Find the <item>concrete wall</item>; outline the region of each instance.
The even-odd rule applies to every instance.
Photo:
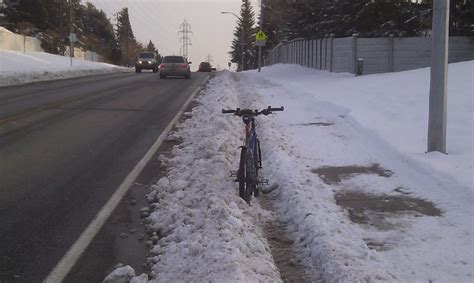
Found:
[[[363,74],[370,74],[408,70],[431,66],[431,37],[420,37],[396,38],[392,36],[381,38],[360,38],[356,36],[343,38],[334,38],[330,36],[319,39],[300,39],[280,44],[271,51],[265,61],[267,65],[278,63],[285,63],[298,64],[318,69],[336,72],[344,72],[355,73],[357,58],[363,59]],[[474,60],[474,37],[449,37],[449,63]]]
[[[333,40],[333,72],[350,72],[352,65],[352,38],[338,38]]]
[[[4,50],[23,51],[27,52],[32,51],[36,51],[43,52],[43,49],[41,47],[41,43],[39,39],[33,37],[16,34],[9,31],[3,28],[0,28],[0,50]]]
[[[357,58],[364,58],[364,74],[369,74],[389,72],[390,71],[389,64],[389,55],[390,57],[389,48],[389,38],[358,38],[357,41]]]
[[[431,37],[413,37],[409,38],[394,38],[394,71],[400,71],[426,67],[430,66],[431,62]]]
[[[41,47],[41,41],[34,37],[25,36],[14,33],[4,28],[0,27],[0,50],[8,50],[24,52],[35,52],[33,51],[41,52],[45,52]],[[75,58],[79,58],[91,61],[99,62],[103,60],[100,55],[94,52],[90,51],[85,51],[79,48],[74,48],[74,52]],[[69,56],[68,50],[66,50],[66,55]]]

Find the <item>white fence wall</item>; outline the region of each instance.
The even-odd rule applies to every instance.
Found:
[[[297,64],[318,69],[334,72],[343,72],[356,73],[357,59],[363,59],[363,74],[371,74],[407,70],[431,66],[431,37],[423,37],[396,38],[392,36],[381,38],[359,38],[355,35],[347,38],[335,38],[328,36],[318,39],[298,39],[280,44],[270,51],[265,60],[266,65],[281,63]],[[449,37],[449,63],[474,60],[474,37]]]
[[[43,52],[43,49],[41,48],[41,44],[40,40],[34,37],[26,36],[21,35],[13,33],[5,29],[0,27],[0,50],[4,50],[23,51],[27,52],[30,51],[38,51]]]
[[[0,50],[8,50],[24,52],[45,52],[41,47],[41,41],[37,38],[28,36],[24,36],[19,34],[14,33],[4,28],[0,27]],[[85,51],[79,48],[74,48],[74,57],[91,61],[100,62],[102,61],[102,57],[98,54],[94,52],[90,51]],[[69,54],[68,49],[65,53]]]

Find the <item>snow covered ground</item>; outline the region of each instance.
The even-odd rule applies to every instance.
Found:
[[[69,57],[60,56],[42,52],[28,52],[24,53],[20,52],[5,50],[0,50],[0,86],[16,85],[34,82],[61,79],[90,75],[132,71],[131,69],[120,67],[114,65],[89,61],[80,59],[73,59],[73,65],[71,66]]]
[[[168,140],[177,143],[170,155],[159,157],[167,169],[167,175],[157,182],[148,196],[153,211],[149,218],[150,226],[157,237],[148,260],[152,265],[152,282],[184,281],[241,282],[277,282],[290,278],[296,281],[359,282],[395,281],[402,282],[474,282],[474,259],[473,118],[473,77],[474,61],[449,65],[448,154],[426,153],[429,69],[355,77],[349,74],[336,74],[290,65],[278,65],[264,68],[261,73],[251,71],[240,73],[221,72],[211,80],[203,94],[197,98],[198,104]],[[271,180],[266,193],[253,201],[250,207],[238,197],[238,189],[228,172],[236,169],[242,137],[242,123],[237,117],[221,114],[221,108],[261,108],[268,106],[285,106],[285,111],[271,116],[258,117],[258,132],[262,143],[263,163],[262,175]],[[305,271],[295,275],[282,261]],[[275,239],[286,239],[276,246]]]
[[[263,72],[250,71],[242,73],[220,72],[209,83],[196,101],[198,105],[168,138],[168,142],[176,144],[170,154],[159,156],[168,173],[157,182],[147,196],[152,213],[147,220],[152,231],[150,255],[151,279],[147,275],[135,276],[134,270],[127,266],[115,270],[108,278],[112,282],[122,277],[127,282],[205,282],[267,282],[296,281],[359,282],[363,281],[434,282],[474,282],[474,249],[473,126],[474,61],[449,65],[447,154],[426,153],[429,81],[429,69],[355,77],[349,74],[336,74],[290,65],[279,65],[263,68]],[[285,111],[269,116],[258,117],[258,130],[263,152],[263,176],[271,181],[266,193],[253,200],[251,207],[238,197],[238,188],[228,172],[236,170],[243,133],[242,123],[236,116],[220,114],[222,108],[262,108],[268,106],[285,106]],[[0,86],[85,75],[130,70],[106,64],[75,60],[71,69],[68,58],[42,53],[24,53],[0,51]]]

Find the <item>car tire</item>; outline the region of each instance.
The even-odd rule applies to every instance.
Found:
[[[137,73],[141,73],[141,69],[139,68],[135,68],[135,72]]]
[[[160,74],[160,79],[166,79],[166,75],[164,75]]]
[[[153,73],[157,73],[158,72],[158,68],[153,68]]]
[[[191,74],[187,74],[185,77],[185,79],[190,79],[191,78]]]

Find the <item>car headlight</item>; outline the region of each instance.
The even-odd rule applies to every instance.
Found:
[[[148,61],[149,64],[153,63],[151,62],[153,61]]]
[[[142,61],[138,61],[139,64],[142,64]]]

